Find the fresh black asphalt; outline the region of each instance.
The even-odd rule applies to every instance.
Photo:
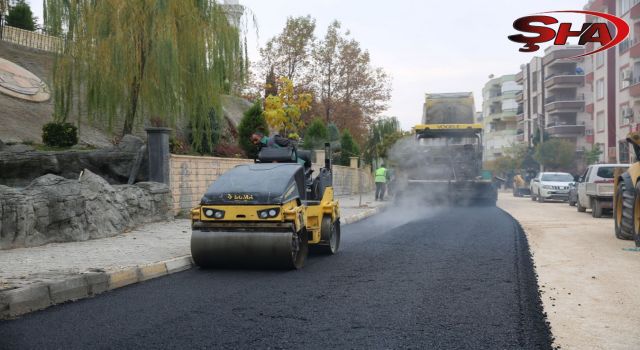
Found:
[[[392,209],[356,224],[344,226],[341,250],[336,256],[312,256],[301,271],[207,270],[194,269],[123,288],[88,299],[57,306],[13,320],[0,323],[0,349],[99,349],[140,348],[322,349],[551,349],[551,336],[542,312],[535,275],[525,236],[515,221],[498,208],[458,208],[427,210],[409,206]]]

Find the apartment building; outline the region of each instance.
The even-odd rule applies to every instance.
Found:
[[[593,135],[586,135],[604,151],[600,161],[610,163],[627,163],[631,161],[630,151],[626,142],[626,135],[631,131],[640,131],[640,0],[591,0],[584,9],[612,14],[624,19],[629,23],[631,30],[629,37],[615,48],[593,55],[590,64],[587,68],[587,74],[586,81],[593,97],[587,104],[586,109],[594,121]],[[601,19],[587,16],[587,22],[604,21]],[[591,42],[586,48],[590,52],[596,48]]]
[[[492,160],[503,155],[506,149],[516,143],[518,104],[515,97],[522,92],[522,86],[516,83],[516,74],[492,78],[485,85],[483,89],[482,119],[482,123],[484,127],[484,153],[485,161]]]
[[[567,140],[575,145],[577,165],[578,169],[584,168],[583,158],[584,152],[591,149],[592,140],[584,136],[590,134],[593,128],[590,116],[586,111],[586,101],[591,100],[591,88],[586,83],[586,76],[585,71],[592,61],[584,58],[570,58],[583,54],[586,49],[582,46],[552,46],[546,49],[543,57],[534,57],[529,63],[521,65],[521,70],[516,76],[515,81],[523,86],[523,92],[517,95],[516,101],[518,105],[516,140],[526,143],[531,146],[541,138],[555,138]]]
[[[533,139],[539,135],[539,132],[544,129],[544,98],[542,74],[542,57],[534,57],[529,63],[521,65],[520,72],[516,74],[515,81],[523,87],[522,91],[516,95],[516,101],[518,105],[516,118],[517,122],[517,134],[516,139],[518,142],[525,143],[531,147],[534,143]]]

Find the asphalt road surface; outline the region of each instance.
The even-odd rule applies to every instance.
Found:
[[[497,208],[461,208],[434,210],[417,210],[416,205],[388,210],[382,214],[343,228],[343,239],[340,254],[330,257],[312,255],[302,271],[205,270],[195,269],[116,290],[96,297],[54,307],[14,320],[0,323],[0,349],[186,348],[315,349],[349,348],[384,349],[551,349],[551,336],[543,315],[533,268],[525,236],[512,218]]]

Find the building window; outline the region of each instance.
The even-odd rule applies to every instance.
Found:
[[[620,77],[619,79],[620,83],[620,89],[623,89],[629,87],[633,78],[632,75],[632,71],[627,67],[620,69],[620,73],[619,71]]]
[[[599,79],[596,83],[596,98],[599,99],[603,99],[604,97],[604,79]]]
[[[603,132],[605,129],[605,113],[603,112],[598,112],[596,116],[596,130],[599,132]]]
[[[538,98],[537,96],[533,98],[532,103],[532,110],[533,114],[537,114],[538,112]]]
[[[630,159],[629,154],[629,147],[628,143],[625,141],[623,142],[619,142],[619,162],[624,164],[628,164]]]
[[[532,75],[532,91],[537,91],[538,89],[538,72],[533,72]]]
[[[621,105],[619,109],[619,126],[628,125],[630,122],[633,115],[633,110],[628,106],[630,105],[626,104],[625,105]]]
[[[624,14],[629,11],[632,5],[633,0],[619,0],[619,2],[620,14]]]
[[[602,52],[597,52],[595,56],[595,60],[596,68],[602,66],[604,63],[604,53]]]

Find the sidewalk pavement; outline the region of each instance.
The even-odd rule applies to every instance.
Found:
[[[145,225],[135,230],[114,237],[80,242],[56,243],[38,247],[4,250],[0,252],[0,319],[11,317],[47,307],[54,304],[83,298],[123,286],[187,269],[192,266],[190,254],[190,220],[177,219],[171,222],[161,222]],[[375,202],[372,194],[337,197],[340,203],[342,224],[350,224],[375,214],[385,202]]]
[[[580,213],[564,202],[550,202],[544,203],[532,202],[529,197],[514,198],[511,193],[500,193],[497,205],[518,220],[525,231],[536,268],[543,306],[554,337],[554,345],[562,349],[637,349],[640,336],[640,296],[638,290],[640,254],[633,250],[634,242],[616,239],[614,235],[614,223],[612,217],[593,218],[590,212]]]

